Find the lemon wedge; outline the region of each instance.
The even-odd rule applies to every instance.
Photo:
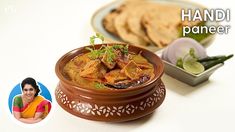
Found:
[[[194,74],[199,74],[203,72],[204,70],[205,72],[205,70],[204,66],[200,63],[196,61],[192,60],[187,60],[183,62],[183,68],[188,72]]]

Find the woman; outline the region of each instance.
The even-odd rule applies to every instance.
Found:
[[[21,86],[22,91],[22,95],[18,95],[14,97],[13,108],[13,114],[15,118],[22,122],[31,124],[32,123],[36,123],[40,121],[46,117],[49,112],[51,107],[51,103],[43,97],[39,95],[40,90],[36,82],[33,78],[27,78],[22,81]]]

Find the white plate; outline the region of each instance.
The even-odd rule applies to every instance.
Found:
[[[112,10],[115,9],[121,5],[124,1],[125,0],[118,0],[116,1],[111,3],[103,7],[96,11],[92,17],[91,22],[91,24],[95,32],[101,33],[106,39],[107,40],[111,42],[123,42],[120,38],[113,35],[106,31],[103,26],[102,23],[103,18]],[[205,8],[204,6],[194,3],[187,1],[169,0],[147,0],[150,2],[165,4],[172,4],[177,5],[183,8],[188,8],[192,9],[199,8]],[[215,35],[211,35],[204,39],[200,42],[204,47],[206,47],[212,42]],[[157,47],[152,45],[153,46],[147,46],[147,50],[148,49],[152,51],[157,51],[161,49]],[[216,23],[208,22],[207,21],[207,25],[217,25]]]
[[[212,67],[201,73],[197,75],[192,74],[187,72],[181,68],[178,67],[168,62],[163,60],[164,64],[164,72],[174,78],[188,84],[192,86],[195,86],[203,82],[208,80],[209,78],[216,70],[224,65],[223,63],[220,63]]]

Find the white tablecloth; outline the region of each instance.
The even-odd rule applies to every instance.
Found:
[[[164,102],[152,115],[135,121],[123,123],[108,123],[91,121],[79,118],[71,115],[58,106],[54,98],[52,111],[45,120],[35,125],[23,125],[18,123],[11,115],[8,108],[8,96],[14,86],[19,83],[26,77],[30,76],[43,83],[50,91],[53,97],[55,88],[58,82],[58,79],[54,71],[56,61],[65,53],[78,47],[88,44],[90,36],[94,34],[90,21],[92,14],[102,6],[111,2],[110,0],[14,0],[1,0],[0,3],[0,96],[0,132],[7,132],[13,131],[24,132],[30,131],[39,132],[47,131],[66,132],[83,132],[87,131],[108,132],[132,131],[165,132],[197,132],[201,131],[222,132],[235,132],[234,124],[235,120],[235,90],[234,83],[235,63],[234,58],[226,62],[224,66],[217,71],[211,76],[210,80],[196,87],[189,86],[166,75],[163,75],[163,80],[166,86],[167,94]],[[235,53],[234,22],[223,23],[233,26],[228,35],[218,35],[213,43],[207,50],[209,55],[230,54]],[[210,8],[228,8],[232,9],[232,0],[223,0],[219,1],[209,0],[193,0]],[[231,12],[231,19],[235,18],[233,10]]]

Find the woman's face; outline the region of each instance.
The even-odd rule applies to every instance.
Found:
[[[31,100],[33,99],[36,92],[36,90],[33,86],[32,88],[32,85],[28,84],[25,84],[23,90],[23,94],[26,99]]]

